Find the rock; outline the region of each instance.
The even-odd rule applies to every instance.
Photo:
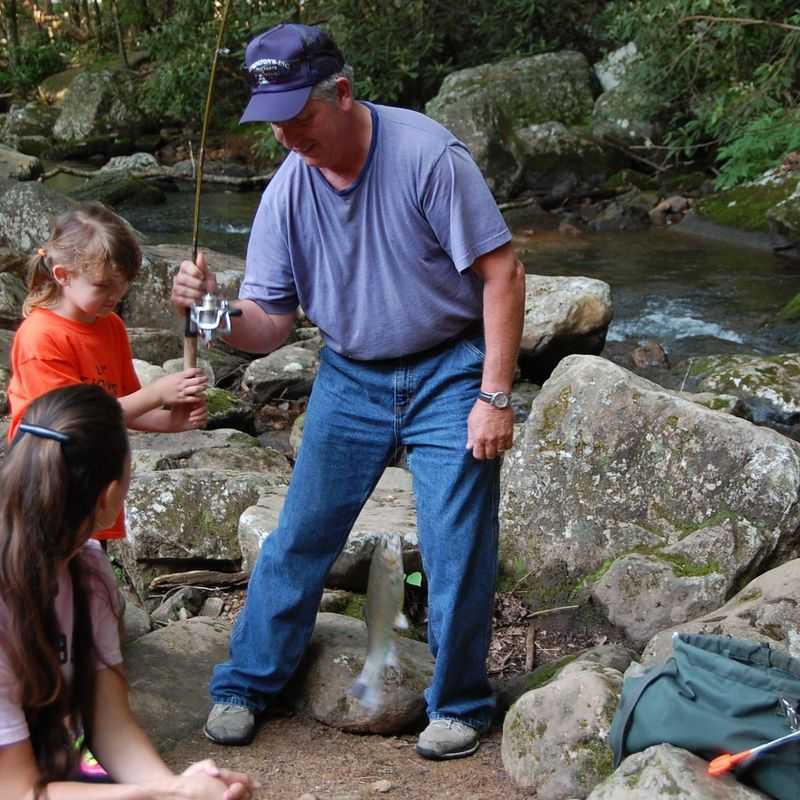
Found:
[[[0,329],[0,369],[7,371],[10,369],[10,353],[14,335],[12,331],[8,331]]]
[[[210,430],[220,428],[234,428],[249,433],[254,433],[254,409],[233,393],[217,387],[212,387],[207,390],[209,420],[206,428]]]
[[[182,341],[185,319],[177,313],[170,300],[173,279],[179,268],[181,261],[189,259],[191,255],[189,246],[173,245],[143,246],[143,261],[141,270],[123,301],[121,314],[129,327],[153,328],[171,331]],[[211,269],[215,271],[219,292],[230,298],[236,297],[244,272],[244,263],[243,259],[203,248]],[[157,363],[180,354],[174,353]]]
[[[595,102],[592,114],[592,133],[596,140],[622,144],[626,146],[650,146],[661,138],[661,128],[655,123],[662,101],[642,87],[641,82],[631,83],[626,81],[600,95]]]
[[[209,708],[207,687],[214,665],[227,659],[228,653],[229,624],[219,620],[197,618],[160,628],[127,645],[124,654],[127,667],[131,704],[138,720],[158,750],[162,752],[170,750],[203,727]]]
[[[610,288],[605,282],[588,278],[553,277],[526,275],[525,316],[520,351],[520,367],[523,377],[536,383],[543,383],[563,356],[577,352],[597,354],[602,350],[607,329],[613,315]]]
[[[224,609],[224,599],[221,597],[209,597],[205,599],[198,616],[214,618],[220,617]]]
[[[27,155],[0,144],[0,180],[7,180],[30,181],[39,176],[43,171],[43,165],[37,157]]]
[[[10,370],[0,367],[0,415],[4,415],[9,413],[8,393],[8,387],[11,376]]]
[[[210,387],[214,386],[216,382],[214,370],[209,361],[198,355],[197,362],[197,366],[202,369],[206,376]],[[162,364],[163,368],[167,374],[171,374],[184,371],[184,358],[176,358],[174,359],[169,359]]]
[[[635,42],[629,43],[608,54],[599,62],[593,66],[594,73],[605,92],[615,88],[621,83],[631,64],[637,59],[639,54]]]
[[[28,254],[50,238],[50,220],[78,205],[73,200],[39,183],[34,182],[16,183],[18,182],[0,183],[0,243],[6,244],[17,253]]]
[[[160,166],[157,159],[150,153],[145,153],[141,152],[126,156],[119,156],[111,158],[98,172],[103,173],[119,172],[128,173],[132,171],[145,171],[154,172],[159,170]]]
[[[167,372],[161,366],[153,365],[146,361],[134,357],[133,362],[134,369],[141,385],[145,386],[161,378],[166,376]]]
[[[127,207],[142,206],[152,206],[162,204],[166,201],[166,196],[163,190],[154,183],[117,171],[111,171],[92,178],[88,180],[80,186],[68,192],[71,197],[80,202],[98,201],[117,210]]]
[[[81,72],[81,68],[71,68],[45,78],[37,88],[37,94],[47,106],[55,106],[60,107],[63,103],[75,77]],[[55,108],[54,122],[60,112],[58,108]]]
[[[150,328],[127,327],[128,336],[134,358],[152,364],[160,364],[171,359],[179,357],[183,351],[183,340],[171,331],[162,329]]]
[[[732,395],[707,392],[694,393],[690,392],[678,392],[679,396],[704,406],[712,410],[722,411],[752,422],[752,415],[749,409],[742,399]]]
[[[183,587],[173,594],[167,597],[150,615],[153,622],[160,625],[164,625],[197,616],[205,600],[205,593],[201,590],[194,587]]]
[[[618,615],[641,613],[630,604],[637,595],[630,567],[639,565],[643,604],[649,575],[656,575],[687,592],[713,573],[723,576],[725,585],[707,597],[712,604],[702,611],[692,606],[693,617],[715,608],[734,593],[752,577],[772,565],[798,556],[800,519],[800,445],[775,432],[688,401],[599,357],[569,356],[560,363],[535,400],[520,443],[505,458],[500,514],[502,569],[508,576],[535,576],[526,582],[534,608],[567,604],[578,592],[602,579],[620,557],[631,578],[622,594],[603,597],[606,612]],[[636,635],[646,636],[643,619]],[[657,624],[647,635],[653,635],[663,626]],[[669,625],[689,621],[672,618]]]
[[[397,532],[403,537],[404,568],[407,573],[418,570],[421,566],[416,528],[416,516],[410,474],[401,468],[387,468],[355,522],[349,538],[330,571],[326,583],[328,587],[362,592],[366,591],[369,568],[376,537],[388,532]],[[255,506],[249,508],[242,514],[239,524],[238,537],[243,559],[242,569],[250,571],[254,565],[263,540],[276,528],[285,495],[284,489],[276,488],[263,493]]]
[[[54,123],[59,113],[57,109],[34,102],[30,102],[23,105],[14,104],[5,116],[0,133],[0,137],[4,145],[27,155],[41,156],[47,148]]]
[[[296,460],[298,456],[299,450],[302,443],[305,420],[305,412],[296,418],[292,426],[289,439],[289,443],[293,458]]]
[[[767,221],[770,232],[777,235],[796,242],[800,237],[800,182],[798,182],[794,192],[785,199],[779,202],[767,211]]]
[[[767,795],[743,785],[730,775],[712,777],[707,774],[708,762],[691,753],[668,744],[662,744],[629,756],[611,776],[593,790],[585,800],[682,800],[768,800]]]
[[[17,324],[22,320],[22,306],[27,293],[26,286],[18,276],[10,272],[1,272],[0,277],[0,326],[12,328],[16,328]]]
[[[266,356],[252,361],[246,369],[242,381],[242,389],[250,401],[255,405],[260,405],[277,396],[288,399],[294,399],[309,395],[319,364],[319,359],[315,354],[303,348],[293,345],[285,345]]]
[[[511,707],[504,721],[501,753],[504,767],[516,784],[523,787],[535,787],[538,795],[553,800],[564,800],[578,795],[583,797],[612,772],[612,754],[607,743],[608,732],[618,703],[622,684],[622,674],[616,670],[589,662],[578,662],[566,665],[556,678],[544,686],[526,693]]]
[[[354,593],[343,590],[327,590],[323,592],[319,610],[322,612],[343,614],[355,597]]]
[[[350,692],[350,688],[362,669],[367,649],[367,632],[365,623],[342,615],[322,613],[318,615],[313,637],[300,668],[301,676],[286,692],[300,699],[307,713],[319,721],[343,731],[362,733],[393,734],[403,732],[424,717],[425,707],[423,692],[433,676],[433,659],[425,644],[401,636],[396,639],[399,668],[387,668],[385,675],[383,707],[376,711],[368,712]]]
[[[591,114],[592,98],[589,64],[581,53],[565,51],[503,61],[460,70],[449,74],[442,83],[438,95],[426,105],[426,113],[444,125],[467,145],[496,197],[506,197],[518,190],[522,169],[517,157],[516,131],[531,125],[558,121],[567,126],[584,124]]]
[[[636,348],[631,355],[631,361],[636,369],[658,368],[665,369],[669,368],[669,359],[666,352],[660,343],[653,341],[648,341]]]
[[[122,589],[122,594],[124,598],[124,606],[122,624],[122,628],[124,633],[123,638],[124,643],[132,642],[150,632],[151,628],[151,623],[149,615],[138,603],[138,599],[131,593]]]
[[[717,635],[729,635],[735,638],[763,642],[786,651],[795,658],[800,658],[800,607],[797,602],[800,592],[800,559],[794,559],[759,576],[745,586],[724,605],[700,617],[680,625],[681,632]],[[642,664],[662,663],[672,654],[671,639],[674,626],[657,633],[646,646],[642,655]]]
[[[655,195],[644,193],[634,189],[609,202],[598,215],[589,222],[589,228],[596,232],[638,231],[647,229],[651,226],[650,211],[656,200]]]
[[[762,423],[776,422],[788,426],[800,419],[800,353],[786,353],[772,356],[730,354],[722,356],[708,356],[693,359],[690,366],[690,377],[700,391],[734,395],[741,398],[748,407],[755,422]]]

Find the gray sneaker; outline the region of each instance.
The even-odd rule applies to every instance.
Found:
[[[480,738],[477,730],[455,719],[433,719],[419,737],[416,746],[416,752],[424,758],[438,760],[465,757],[473,754],[479,747]]]
[[[240,705],[218,703],[213,705],[209,713],[204,730],[205,737],[220,745],[248,745],[252,740],[254,735],[255,723],[254,713],[248,708]]]

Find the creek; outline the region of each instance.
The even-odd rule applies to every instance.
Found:
[[[734,241],[722,242],[680,232],[680,225],[635,233],[593,234],[570,237],[551,232],[515,235],[514,244],[528,272],[544,275],[584,276],[601,279],[611,285],[615,314],[606,339],[610,345],[655,340],[663,345],[674,364],[694,356],[732,352],[770,354],[797,350],[800,345],[800,326],[776,322],[777,313],[800,289],[800,261]],[[210,186],[202,195],[199,246],[243,256],[261,192],[220,191]],[[194,195],[189,183],[168,194],[166,203],[156,206],[123,208],[122,213],[149,243],[190,243]],[[76,185],[76,179],[61,175],[48,183],[61,191]]]

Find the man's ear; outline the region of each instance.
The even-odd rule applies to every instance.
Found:
[[[346,77],[341,76],[336,79],[337,95],[337,100],[340,107],[346,111],[352,107],[353,101],[353,97],[352,86],[350,82]]]
[[[69,270],[63,264],[55,264],[52,269],[52,274],[57,283],[63,287],[68,284],[70,276]]]

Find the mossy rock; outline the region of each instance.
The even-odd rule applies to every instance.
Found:
[[[80,202],[89,201],[97,201],[116,208],[135,206],[146,206],[162,204],[166,201],[165,193],[157,185],[141,179],[117,174],[100,175],[91,179],[83,186],[69,193],[72,198]]]
[[[794,191],[798,183],[797,178],[778,184],[753,185],[741,186],[703,198],[696,207],[697,213],[714,223],[752,232],[768,233],[770,227],[767,213],[780,203],[788,199]]]
[[[612,192],[622,194],[634,187],[643,191],[653,191],[658,189],[658,182],[652,177],[638,171],[629,169],[624,169],[612,175],[600,188],[601,191]]]
[[[800,320],[800,292],[793,299],[789,301],[779,313],[778,318],[783,321],[795,322]]]

